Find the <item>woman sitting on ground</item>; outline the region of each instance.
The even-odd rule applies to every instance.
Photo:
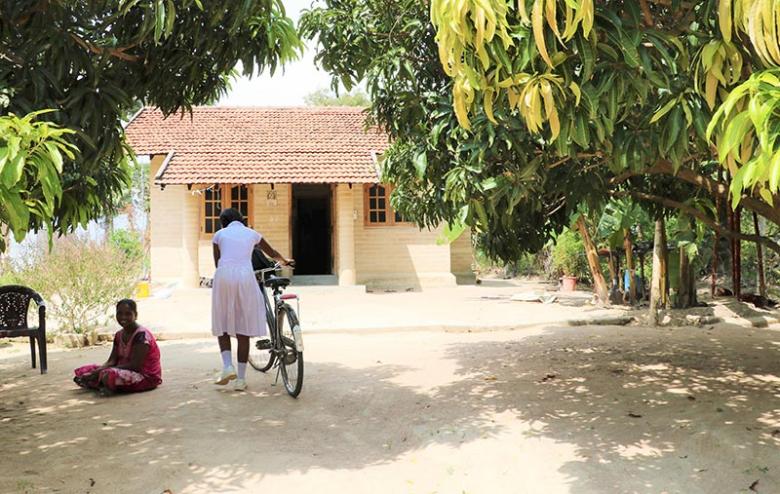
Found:
[[[155,339],[150,331],[136,322],[138,313],[135,301],[128,299],[123,299],[116,304],[116,318],[122,329],[115,334],[111,353],[107,361],[102,365],[90,364],[75,369],[74,382],[84,388],[96,389],[103,395],[109,395],[115,392],[137,392],[153,389],[162,383],[161,376],[160,352]]]

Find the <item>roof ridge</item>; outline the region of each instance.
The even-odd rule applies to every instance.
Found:
[[[201,105],[192,107],[192,111],[219,111],[223,110],[234,111],[256,111],[260,110],[264,111],[268,110],[273,111],[294,111],[317,112],[321,111],[332,112],[347,111],[351,113],[367,113],[367,108],[343,105],[323,106],[275,106],[271,105],[267,106],[253,105]],[[141,110],[160,111],[159,107],[149,106],[144,106]],[[186,109],[182,108],[178,113],[182,110],[186,113]]]

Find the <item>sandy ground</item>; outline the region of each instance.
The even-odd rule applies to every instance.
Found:
[[[308,335],[305,387],[299,400],[288,398],[269,376],[251,373],[249,393],[226,392],[209,383],[219,361],[214,342],[201,340],[163,342],[164,385],[153,392],[102,399],[72,386],[69,370],[78,364],[104,359],[108,347],[51,353],[49,375],[42,376],[29,369],[24,347],[0,348],[0,492],[5,493],[214,493],[297,492],[380,493],[727,493],[780,493],[780,330],[729,327],[670,329],[585,327],[478,333],[427,332],[353,335]]]
[[[547,305],[509,300],[513,294],[534,292],[540,294],[548,290],[557,290],[554,285],[536,282],[515,282],[496,280],[481,284],[429,289],[422,292],[365,293],[351,287],[315,286],[293,286],[287,291],[300,295],[300,319],[306,331],[319,331],[333,333],[372,331],[406,331],[479,328],[484,329],[507,329],[559,322],[572,318],[600,317],[622,313],[622,309],[602,309],[590,305],[591,294],[584,292],[569,294],[554,293],[559,297],[557,303]],[[210,336],[211,308],[211,289],[178,289],[168,291],[159,290],[157,297],[139,300],[139,318],[148,323],[153,331],[167,339]]]

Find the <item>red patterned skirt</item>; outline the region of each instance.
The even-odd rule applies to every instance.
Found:
[[[113,367],[109,367],[99,371],[98,378],[87,380],[78,380],[77,382],[80,386],[93,389],[98,389],[101,382],[105,383],[106,387],[112,391],[123,392],[135,392],[144,391],[156,388],[160,384],[159,379],[146,376],[138,372]],[[101,366],[94,364],[90,364],[77,368],[74,372],[77,378],[84,376],[91,373]]]

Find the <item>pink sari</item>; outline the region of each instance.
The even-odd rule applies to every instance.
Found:
[[[139,326],[125,343],[122,339],[122,329],[116,333],[114,339],[114,346],[117,356],[117,366],[124,366],[130,364],[133,346],[139,344],[149,345],[150,349],[142,365],[140,372],[115,367],[111,367],[100,370],[97,379],[87,381],[77,381],[80,386],[97,389],[102,380],[111,391],[130,392],[135,392],[153,389],[162,383],[161,375],[160,352],[155,339],[151,332],[145,327]],[[77,368],[74,372],[77,378],[87,375],[98,369],[100,365],[90,364]]]

